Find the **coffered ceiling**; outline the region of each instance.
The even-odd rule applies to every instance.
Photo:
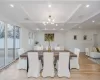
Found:
[[[33,30],[36,30],[37,28],[41,30],[44,30],[45,28],[49,30],[59,30],[63,28],[65,30],[69,30],[74,28],[89,29],[100,29],[100,2],[97,0],[0,0],[0,14],[11,20],[16,22],[24,26]],[[51,15],[52,18],[55,19],[55,24],[52,24],[44,25],[43,22],[48,20],[48,16]],[[14,6],[12,7],[11,8],[11,3]],[[51,5],[51,7],[48,7],[48,5]],[[55,25],[58,24],[58,26]]]

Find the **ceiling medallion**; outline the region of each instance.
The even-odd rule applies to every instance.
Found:
[[[44,25],[53,24],[55,24],[55,19],[52,18],[50,14],[48,17],[48,20],[43,22]],[[57,24],[56,25],[57,27]]]

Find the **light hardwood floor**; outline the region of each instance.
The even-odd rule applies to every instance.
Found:
[[[89,60],[88,57],[83,54],[80,54],[80,60],[79,58],[80,62],[80,70],[74,70],[76,69],[71,70],[71,75],[70,79],[66,78],[60,78],[56,76],[57,77],[51,78],[41,78],[43,77],[35,78],[27,78],[27,72],[24,70],[18,70],[16,66],[17,64],[17,62],[13,64],[8,68],[4,70],[1,72],[0,73],[0,80],[100,80],[100,65],[97,64]]]

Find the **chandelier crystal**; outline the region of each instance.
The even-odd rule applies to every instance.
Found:
[[[49,15],[48,18],[48,20],[43,22],[44,25],[51,24],[55,24],[55,19],[50,16],[52,15]],[[58,24],[55,25],[58,26]]]

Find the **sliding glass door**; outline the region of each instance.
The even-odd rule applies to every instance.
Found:
[[[15,58],[18,58],[18,50],[20,47],[20,29],[17,25],[15,28]]]
[[[4,45],[5,39],[5,30],[4,23],[0,21],[0,68],[2,68],[5,64],[5,49]]]
[[[8,52],[7,57],[7,62],[8,64],[12,62],[15,58],[15,50],[14,45],[15,47],[14,40],[14,27],[12,25],[8,24],[7,25],[7,46],[8,50],[7,48]]]
[[[18,26],[14,26],[10,24],[5,24],[4,22],[0,21],[0,69],[3,67],[7,66],[9,64],[18,58],[18,50],[20,47],[20,28]]]

